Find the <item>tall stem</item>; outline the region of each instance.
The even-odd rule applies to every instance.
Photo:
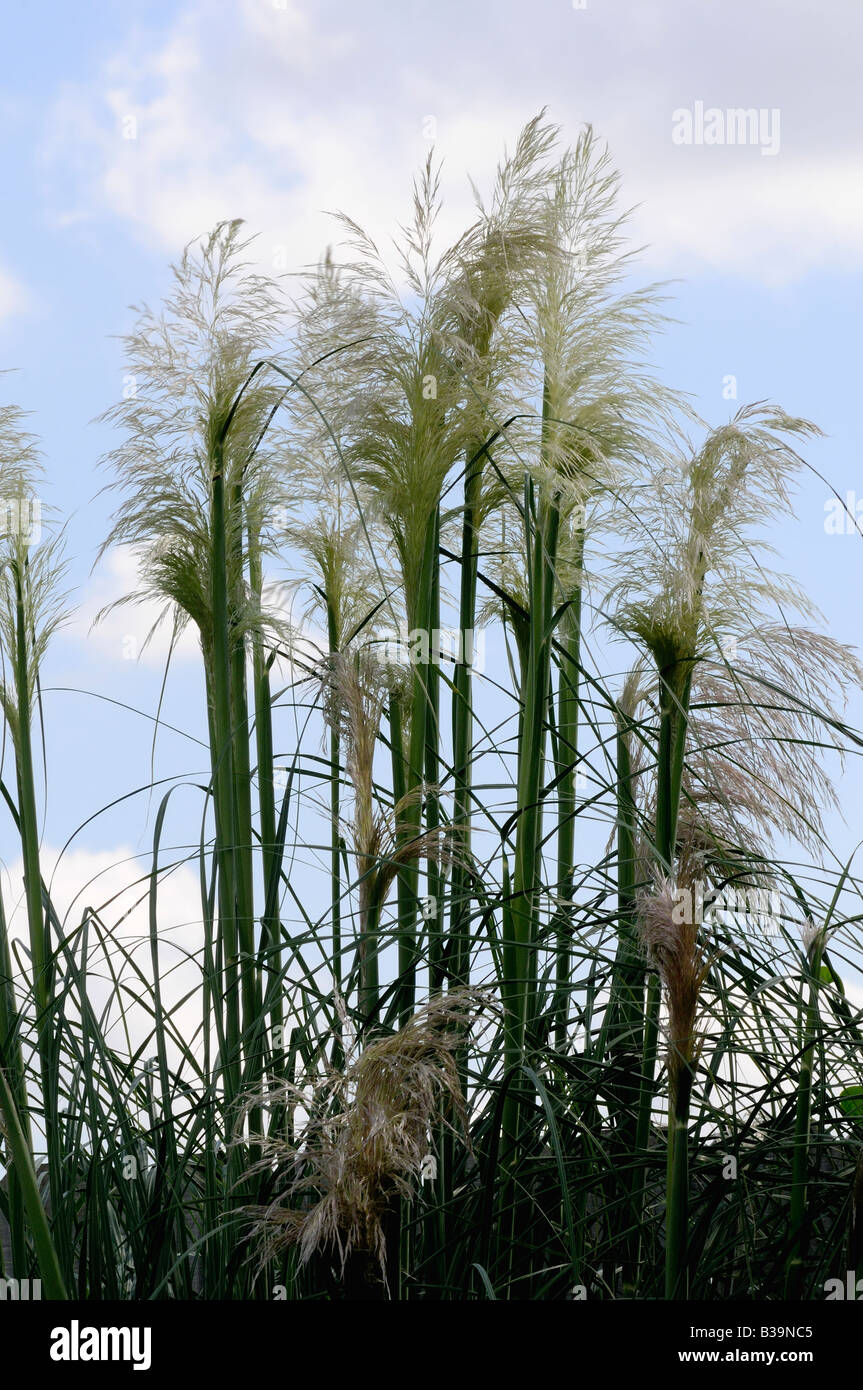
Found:
[[[225,995],[227,1057],[226,1062],[226,1100],[229,1105],[239,1092],[242,1054],[239,995],[239,954],[235,846],[235,815],[233,795],[233,770],[230,683],[230,653],[225,504],[222,445],[215,444],[212,477],[212,553],[211,600],[213,620],[212,665],[212,709],[214,798],[216,830],[216,862],[219,879],[219,926],[221,953],[226,980]]]
[[[439,777],[438,739],[439,727],[440,681],[439,665],[441,657],[439,646],[440,618],[440,574],[436,556],[432,572],[432,586],[430,612],[430,643],[431,661],[428,671],[428,696],[426,728],[425,779],[427,788],[425,825],[428,831],[437,831],[440,824],[440,809],[437,788]],[[436,859],[430,856],[427,869],[427,897],[423,912],[428,935],[429,986],[432,994],[439,993],[444,981],[443,960],[443,874]],[[439,515],[435,521],[436,537],[435,542],[436,552],[439,539]]]
[[[789,1218],[790,1236],[789,1252],[786,1265],[785,1296],[788,1300],[801,1298],[806,1247],[807,1181],[808,1175],[814,1055],[819,1019],[818,993],[824,937],[820,933],[807,955],[804,979],[808,994],[803,1023],[802,1051],[798,1080],[792,1167],[791,1197]]]
[[[7,1075],[9,1090],[19,1118],[22,1135],[31,1164],[33,1160],[33,1140],[27,1101],[26,1083],[19,1030],[20,1017],[16,1004],[5,907],[0,892],[0,1052]],[[26,1268],[25,1215],[23,1189],[7,1143],[7,1190],[12,1266],[11,1270],[0,1269],[0,1277],[13,1276]]]
[[[394,689],[390,694],[388,710],[389,735],[390,739],[393,800],[394,807],[398,807],[406,794],[408,773],[404,745],[402,696]],[[397,881],[397,911],[400,930],[402,922],[409,920],[410,910],[413,900],[410,884],[405,882],[404,874],[399,874]]]
[[[472,782],[471,751],[473,735],[473,676],[474,640],[478,563],[478,515],[485,455],[483,448],[478,448],[468,459],[464,489],[459,610],[459,637],[453,683],[452,722],[453,757],[453,826],[458,839],[458,854],[451,873],[450,918],[449,926],[451,959],[450,980],[455,987],[468,985],[470,972],[469,923],[470,914],[469,869],[471,846],[471,788]]]
[[[528,567],[530,625],[526,663],[522,667],[522,715],[518,752],[517,823],[511,911],[507,914],[513,940],[505,943],[508,959],[503,986],[503,1002],[508,1021],[505,1043],[505,1066],[514,1073],[523,1060],[528,1031],[533,1022],[536,1004],[539,873],[542,816],[541,793],[544,777],[546,717],[549,693],[557,544],[560,516],[557,498],[547,500],[541,496],[534,507],[534,483],[528,479],[525,496],[525,526],[529,537],[532,517],[533,531]],[[514,1081],[508,1092],[503,1111],[504,1148],[513,1159],[518,1143],[520,1105],[518,1090]],[[548,420],[548,394],[546,389],[543,408],[543,457]]]
[[[13,563],[16,604],[16,648],[15,679],[17,714],[16,743],[16,764],[25,893],[37,1020],[37,1030],[51,1198],[55,1222],[61,1221],[63,1181],[57,1131],[58,1067],[55,1055],[55,1037],[53,1019],[53,973],[48,919],[43,909],[37,809],[31,735],[31,711],[26,592],[26,561],[19,557]]]
[[[230,702],[232,726],[232,762],[235,833],[234,841],[237,906],[237,930],[240,954],[240,971],[243,1012],[244,1047],[246,1056],[246,1084],[253,1089],[258,1087],[262,1073],[262,1015],[255,944],[255,923],[252,838],[251,771],[245,637],[239,626],[239,616],[244,605],[243,488],[239,481],[233,485],[228,542],[230,547],[233,584],[229,613],[230,673]],[[257,1115],[252,1115],[252,1128]]]
[[[341,858],[342,844],[339,827],[341,778],[341,745],[338,721],[334,721],[330,730],[330,788],[331,844],[330,850],[331,874],[332,969],[334,988],[341,994],[342,978],[341,902]],[[331,659],[339,652],[339,630],[337,610],[328,594],[326,600],[329,654]]]
[[[411,718],[407,765],[409,797],[400,817],[399,836],[406,843],[415,840],[420,833],[427,734],[429,723],[429,655],[436,572],[438,565],[438,515],[436,510],[429,519],[418,593],[408,598],[408,621],[411,632],[420,634],[419,652],[413,652]],[[417,862],[411,862],[399,871],[403,890],[399,897],[397,1013],[400,1023],[405,1024],[414,1012],[416,997],[416,973],[419,956],[416,930],[419,872]]]
[[[556,982],[555,1023],[555,1045],[562,1050],[567,1043],[571,949],[571,905],[573,897],[578,728],[579,669],[581,629],[581,591],[579,587],[573,592],[560,624],[561,657],[559,671],[557,732],[558,740],[557,918],[558,922],[555,969]],[[580,530],[579,559],[583,551],[584,535]]]
[[[614,1077],[615,1129],[614,1149],[620,1163],[624,1188],[629,1200],[620,1205],[617,1236],[621,1252],[624,1295],[632,1292],[634,1286],[640,1213],[635,1200],[641,1189],[641,1180],[631,1158],[642,1151],[637,1141],[639,1085],[645,1054],[645,971],[636,928],[636,812],[628,719],[620,705],[616,709],[617,882],[618,904],[618,937],[609,1002],[611,1020],[609,1048]]]
[[[689,1137],[688,1133],[690,1102],[694,1076],[692,1063],[687,1056],[672,1058],[670,1065],[675,1074],[672,1083],[669,1117],[667,1171],[665,1296],[667,1300],[687,1299],[688,1295],[688,1251],[689,1163],[688,1159]],[[681,1040],[682,1045],[688,1050],[692,1040]]]
[[[273,736],[271,682],[261,627],[257,625],[253,635],[252,650],[258,792],[263,878],[266,907],[262,922],[261,956],[266,983],[263,1002],[269,1013],[272,1044],[273,1071],[276,1077],[283,1076],[284,1058],[283,1033],[284,1019],[281,977],[281,935],[277,885],[272,882],[277,874],[275,789],[273,770]],[[260,605],[263,580],[258,538],[249,532],[249,571],[251,588]]]
[[[693,667],[693,662],[680,660],[660,671],[660,724],[657,781],[656,854],[660,870],[669,874],[673,873]],[[666,1235],[666,1297],[685,1298],[687,1291],[688,1227],[688,1118],[692,1079],[688,1059],[673,1059],[669,1067],[680,1068],[676,1086],[673,1079],[668,1135]],[[649,982],[645,1027],[645,1050],[637,1136],[638,1153],[646,1152],[654,1094],[661,991],[659,976],[654,974]]]

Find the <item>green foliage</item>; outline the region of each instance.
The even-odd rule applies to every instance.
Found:
[[[34,744],[45,651],[63,612],[59,538],[3,537],[0,576],[0,689],[13,772],[0,789],[22,853],[27,947],[0,901],[0,1217],[17,1278],[38,1271],[52,1298],[321,1299],[815,1298],[846,1266],[859,1203],[861,1013],[850,981],[860,969],[858,878],[833,861],[823,822],[836,797],[826,754],[857,755],[863,739],[841,721],[843,696],[862,679],[854,656],[821,632],[806,596],[764,568],[765,527],[790,501],[811,424],[762,401],[711,429],[646,366],[653,334],[665,324],[662,287],[636,285],[610,156],[588,128],[568,150],[542,115],[527,125],[470,228],[439,255],[433,241],[441,191],[432,159],[418,179],[396,271],[349,219],[346,263],[325,256],[293,304],[254,266],[235,222],[186,250],[162,310],[141,310],[125,345],[132,390],[108,414],[122,435],[105,462],[120,499],[106,545],[131,545],[142,579],[120,602],[156,601],[175,638],[192,623],[204,666],[208,771],[159,789],[148,865],[135,888],[146,907],[145,958],[110,902],[62,916],[42,873]],[[173,872],[189,865],[200,881],[200,934],[178,994],[164,903]],[[10,406],[0,412],[0,478],[15,506],[41,484],[37,447]],[[489,639],[490,667],[435,652],[433,635],[448,619]],[[622,682],[606,638],[626,648]],[[390,645],[407,630],[413,658]]]

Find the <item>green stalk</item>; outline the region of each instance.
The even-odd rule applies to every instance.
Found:
[[[271,881],[277,869],[276,843],[277,831],[273,769],[273,733],[270,673],[261,630],[256,626],[252,640],[252,651],[258,791],[263,879],[265,899],[269,900]],[[260,952],[266,984],[262,1006],[268,1009],[269,1014],[273,1075],[282,1077],[284,1064],[283,1030],[284,1026],[283,993],[281,982],[281,936],[278,897],[276,893],[271,906],[268,901],[262,921],[262,935]],[[259,541],[249,530],[248,542],[250,587],[260,604],[263,582]]]
[[[388,717],[393,795],[393,806],[398,806],[406,795],[408,773],[404,745],[402,697],[395,691],[391,691],[388,706]],[[404,875],[400,873],[397,878],[397,913],[400,931],[402,922],[409,919],[410,908],[413,900],[409,885],[405,881]]]
[[[693,665],[692,661],[678,660],[660,671],[660,723],[657,777],[656,852],[660,867],[665,874],[673,871]],[[688,1250],[688,1120],[691,1077],[681,1073],[682,1112],[676,1111],[677,1103],[672,1095],[675,1112],[669,1119],[665,1271],[666,1298],[685,1297]],[[643,1074],[638,1116],[637,1153],[646,1155],[654,1094],[661,988],[659,976],[655,972],[649,980],[646,1012]],[[638,1181],[640,1207],[643,1197],[644,1174]]]
[[[243,503],[241,482],[236,482],[232,490],[232,502],[228,541],[232,554],[234,589],[229,617],[230,676],[229,683],[232,729],[232,762],[235,872],[236,877],[237,929],[243,1014],[243,1031],[246,1062],[246,1085],[253,1089],[258,1088],[263,1070],[262,1039],[262,1013],[256,956],[252,840],[251,772],[245,641],[235,624],[243,602]],[[250,1118],[254,1130],[261,1113],[255,1112]]]
[[[359,995],[359,1012],[364,1021],[375,1020],[378,1011],[380,994],[379,977],[379,936],[380,904],[372,900],[361,914],[361,923],[359,943],[360,976]]]
[[[422,816],[421,791],[424,779],[427,730],[429,722],[429,659],[424,659],[422,648],[420,658],[413,663],[410,731],[407,764],[409,800],[400,817],[399,836],[405,844],[419,837]],[[419,959],[416,925],[418,902],[419,867],[415,861],[401,868],[399,877],[404,889],[399,898],[397,1015],[401,1024],[406,1023],[414,1012],[416,999],[416,972]],[[427,658],[433,609],[435,574],[438,564],[438,515],[435,511],[428,524],[418,595],[414,595],[408,605],[409,630],[427,635],[423,646]]]
[[[660,676],[660,721],[657,778],[657,799],[655,832],[657,857],[664,872],[671,873],[673,866],[677,816],[679,807],[680,781],[675,775],[678,770],[678,752],[681,730],[685,735],[685,727],[671,671],[661,671]]]
[[[794,1300],[801,1299],[806,1247],[807,1189],[812,1099],[814,1052],[819,1023],[818,993],[824,940],[822,931],[817,937],[806,957],[804,981],[808,986],[808,996],[803,1023],[802,1049],[798,1082],[792,1160],[792,1175],[789,1220],[790,1241],[785,1274],[785,1298]]]
[[[436,788],[439,782],[438,742],[440,691],[440,653],[432,635],[440,630],[440,607],[439,566],[437,562],[437,549],[439,538],[438,534],[435,539],[436,554],[433,569],[430,614],[430,640],[431,662],[428,672],[428,713],[426,725],[425,781],[428,788]],[[442,989],[444,981],[443,956],[443,875],[437,862],[430,857],[427,869],[427,902],[424,912],[428,935],[429,982],[431,994],[436,994]],[[440,806],[437,792],[430,790],[426,798],[426,828],[430,831],[438,830],[440,823]],[[439,532],[439,514],[434,528]]]
[[[610,991],[609,1010],[611,1018],[609,1048],[613,1072],[616,1116],[614,1149],[618,1156],[629,1201],[620,1205],[617,1235],[623,1268],[623,1292],[632,1293],[637,1259],[639,1212],[636,1200],[641,1184],[637,1168],[630,1166],[633,1155],[642,1151],[637,1142],[639,1083],[645,1052],[645,1017],[644,964],[638,943],[636,921],[636,810],[633,792],[631,753],[626,713],[618,705],[616,714],[617,881],[618,897],[618,942]]]
[[[453,828],[457,853],[450,872],[449,953],[448,980],[451,988],[465,988],[470,985],[471,955],[470,949],[472,816],[473,668],[479,548],[478,514],[486,452],[485,443],[469,448],[465,475],[462,528],[458,639],[453,677],[452,718]],[[455,1159],[455,1138],[441,1125],[438,1137],[440,1166],[436,1187],[438,1205],[434,1223],[438,1245],[438,1279],[445,1284],[446,1253],[455,1235],[456,1218],[452,1202],[452,1176]],[[467,1091],[468,1048],[460,1047],[456,1058],[463,1094]],[[432,980],[433,991],[438,981]]]
[[[330,731],[330,786],[331,808],[331,907],[332,929],[332,970],[335,989],[341,994],[342,985],[341,893],[341,863],[342,843],[339,830],[341,775],[341,758],[340,735],[335,721]],[[338,614],[328,594],[326,600],[329,651],[331,656],[339,652]]]
[[[407,774],[404,747],[401,698],[396,692],[391,691],[388,706],[388,718],[390,739],[394,803],[397,804],[405,796],[407,784]]]
[[[53,1004],[53,975],[48,921],[43,909],[37,809],[32,751],[30,693],[24,567],[20,558],[13,562],[16,603],[16,645],[15,678],[17,714],[16,763],[20,818],[19,829],[23,860],[25,893],[33,975],[34,998],[37,1012],[37,1028],[51,1199],[55,1223],[60,1220],[63,1185],[57,1126],[57,1088],[59,1079],[51,1012]]]
[[[2,1111],[7,1142],[27,1213],[37,1257],[40,1276],[48,1298],[52,1300],[67,1300],[67,1294],[56,1250],[52,1238],[47,1216],[40,1195],[38,1181],[25,1134],[12,1091],[7,1080],[5,1057],[0,1053],[0,1111]]]
[[[513,1071],[522,1063],[528,1030],[533,1021],[536,1004],[538,910],[537,893],[540,886],[539,859],[542,818],[541,794],[545,756],[545,735],[553,630],[554,572],[560,511],[556,501],[540,501],[536,511],[532,551],[528,568],[530,625],[527,660],[522,672],[522,719],[518,759],[516,851],[510,919],[513,937],[503,984],[504,1007],[510,1017],[505,1049],[505,1066]],[[507,1095],[503,1116],[507,1147],[517,1147],[520,1106],[515,1082]],[[533,508],[534,485],[527,480],[525,513],[528,524]]]
[[[693,1064],[688,1057],[671,1058],[670,1068],[676,1072],[672,1085],[669,1119],[667,1176],[665,1300],[687,1299],[688,1295],[688,1216],[689,1202],[688,1151],[688,1133],[690,1102],[694,1075]]]
[[[558,754],[557,776],[558,788],[557,878],[558,918],[555,971],[556,977],[556,1000],[554,1010],[555,1045],[562,1051],[566,1046],[568,1026],[571,949],[571,904],[573,900],[577,760],[580,639],[581,635],[581,588],[571,595],[570,604],[562,616],[560,627],[561,656],[559,670],[557,726]],[[581,548],[585,534],[581,531]]]
[[[472,677],[473,651],[477,588],[479,531],[477,521],[485,456],[484,448],[480,448],[469,457],[465,476],[462,535],[459,611],[459,642],[453,680],[452,715],[453,769],[453,826],[458,839],[459,852],[451,873],[450,918],[449,928],[451,948],[450,981],[455,988],[469,984],[470,966],[469,934],[470,902],[469,894],[470,878],[468,868],[471,850],[471,789],[472,781],[471,750],[473,735]],[[467,633],[471,633],[471,651],[467,648]]]
[[[216,827],[216,859],[219,876],[220,921],[219,925],[221,952],[226,978],[225,1002],[228,1057],[226,1061],[226,1100],[228,1104],[239,1094],[242,1053],[239,996],[239,944],[237,924],[237,906],[230,684],[230,650],[225,507],[222,444],[217,442],[214,449],[212,480],[212,613],[213,617],[212,678],[214,757],[214,800]]]
[[[542,814],[541,796],[545,758],[545,733],[549,700],[557,544],[560,518],[558,498],[535,500],[534,480],[525,477],[524,528],[527,547],[528,633],[519,635],[520,683],[515,863],[510,896],[506,861],[504,865],[505,898],[502,915],[503,938],[501,996],[504,1012],[504,1073],[509,1083],[501,1113],[501,1159],[505,1174],[503,1197],[508,1235],[510,1279],[514,1269],[515,1254],[525,1216],[525,1199],[518,1195],[515,1172],[518,1159],[524,1089],[522,1068],[526,1059],[526,1044],[536,1005],[538,910],[537,893],[541,884],[540,857]],[[541,462],[545,463],[548,449],[549,397],[547,377],[544,384],[540,452]]]
[[[374,828],[374,808],[373,745],[381,733],[378,725],[367,730],[371,745],[361,757],[356,756],[353,777],[355,801],[355,850],[359,879],[359,938],[358,942],[359,982],[359,1003],[363,1026],[376,1023],[380,1004],[379,975],[379,937],[380,919],[386,894],[381,895],[384,881],[381,874],[379,859],[380,848]],[[394,758],[400,755],[400,746],[396,738],[393,749]]]
[[[626,717],[618,705],[616,713],[617,730],[616,741],[617,855],[618,941],[609,1007],[615,1014],[611,1044],[612,1054],[641,1058],[643,1045],[644,967],[638,943],[635,914],[636,866],[636,809],[634,800],[631,754]]]
[[[0,893],[0,1054],[6,1058],[11,1090],[17,1109],[31,1162],[33,1157],[33,1143],[28,1109],[25,1077],[19,1032],[19,1018],[14,991],[11,956],[4,904]],[[10,1236],[13,1265],[10,1271],[0,1270],[0,1277],[25,1269],[26,1263],[23,1193],[14,1163],[8,1163],[7,1168],[7,1188]]]
[[[658,752],[655,846],[660,871],[670,874],[674,865],[677,823],[681,793],[688,711],[692,677],[692,662],[678,662],[660,672],[660,722]],[[654,976],[649,985],[645,1047],[650,1049],[650,1055],[646,1056],[645,1078],[652,1103],[653,1083],[656,1051],[655,1044],[658,1027],[660,988],[658,978]],[[648,1106],[644,1134],[645,1142],[649,1126],[650,1111]],[[643,1105],[639,1133],[644,1120]],[[643,1092],[643,1103],[648,1099]]]
[[[221,1052],[220,1063],[224,1078],[226,1104],[240,1089],[239,1013],[236,1007],[239,991],[236,956],[225,952],[225,946],[229,937],[229,926],[233,917],[233,900],[230,874],[222,868],[228,837],[222,830],[222,812],[217,793],[221,771],[218,738],[216,734],[213,670],[213,655],[211,650],[205,657],[205,674],[212,783],[216,829],[215,856],[218,905],[218,933],[213,960],[213,1003],[219,1007]],[[216,982],[224,976],[224,991]]]

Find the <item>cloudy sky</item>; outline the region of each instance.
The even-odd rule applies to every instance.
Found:
[[[51,791],[44,831],[52,851],[101,807],[149,781],[150,731],[160,680],[159,664],[126,660],[126,638],[144,632],[147,622],[125,617],[88,636],[90,618],[129,581],[128,556],[114,555],[90,573],[111,510],[96,463],[109,436],[94,420],[122,391],[123,364],[116,336],[131,326],[130,304],[158,301],[182,246],[223,218],[245,217],[265,266],[295,269],[314,261],[335,230],[327,212],[343,208],[384,243],[409,210],[410,178],[433,144],[443,160],[447,231],[457,232],[471,212],[470,174],[482,190],[523,123],[543,107],[571,138],[586,120],[608,141],[621,174],[645,277],[673,278],[677,322],[656,351],[665,378],[693,394],[703,416],[717,424],[745,401],[769,398],[816,421],[826,433],[809,457],[842,494],[862,492],[859,320],[863,243],[863,100],[859,78],[863,9],[853,0],[481,0],[364,0],[362,6],[342,0],[92,0],[84,6],[4,0],[0,118],[3,211],[0,227],[0,367],[18,370],[0,381],[1,394],[33,411],[32,426],[43,438],[50,485],[46,496],[65,521],[78,617],[56,644],[46,685]],[[812,476],[801,487],[798,522],[776,530],[781,563],[800,577],[825,612],[834,637],[859,642],[863,540],[825,532],[826,487]],[[146,849],[146,798],[87,823],[76,839],[64,881]],[[162,735],[164,765],[196,772],[203,766],[197,667],[180,660],[165,708],[180,732]],[[859,770],[852,764],[843,784],[849,825],[835,825],[837,852],[851,851],[859,834]],[[756,112],[743,144],[731,110]],[[2,825],[0,857],[14,859],[8,824]]]

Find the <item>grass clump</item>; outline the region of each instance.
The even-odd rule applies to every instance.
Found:
[[[433,157],[419,174],[393,265],[351,219],[295,292],[259,270],[239,222],[222,223],[182,255],[163,306],[140,309],[124,344],[130,389],[107,414],[120,436],[103,463],[119,500],[104,547],[131,546],[141,576],[120,604],[154,603],[174,648],[187,627],[200,644],[202,770],[176,772],[151,808],[152,850],[126,905],[92,887],[68,912],[45,880],[39,835],[41,676],[63,610],[59,540],[8,529],[0,544],[0,694],[11,777],[0,788],[21,851],[23,896],[0,896],[0,1045],[3,1188],[0,1249],[14,1274],[84,1298],[264,1298],[275,1281],[295,1298],[566,1299],[578,1285],[592,1298],[818,1298],[860,1249],[859,1010],[859,885],[854,865],[835,862],[828,826],[840,805],[834,765],[863,748],[842,710],[863,679],[855,654],[829,636],[804,591],[768,568],[767,527],[791,505],[817,426],[762,400],[713,425],[651,368],[653,335],[668,328],[665,287],[639,284],[611,156],[590,128],[569,147],[541,112],[504,157],[470,225],[441,251],[436,244],[442,185]],[[42,483],[38,451],[17,409],[0,409],[0,477],[8,515],[21,519]],[[200,897],[176,964],[167,893],[191,868]],[[720,1177],[731,1154],[741,1181]]]

